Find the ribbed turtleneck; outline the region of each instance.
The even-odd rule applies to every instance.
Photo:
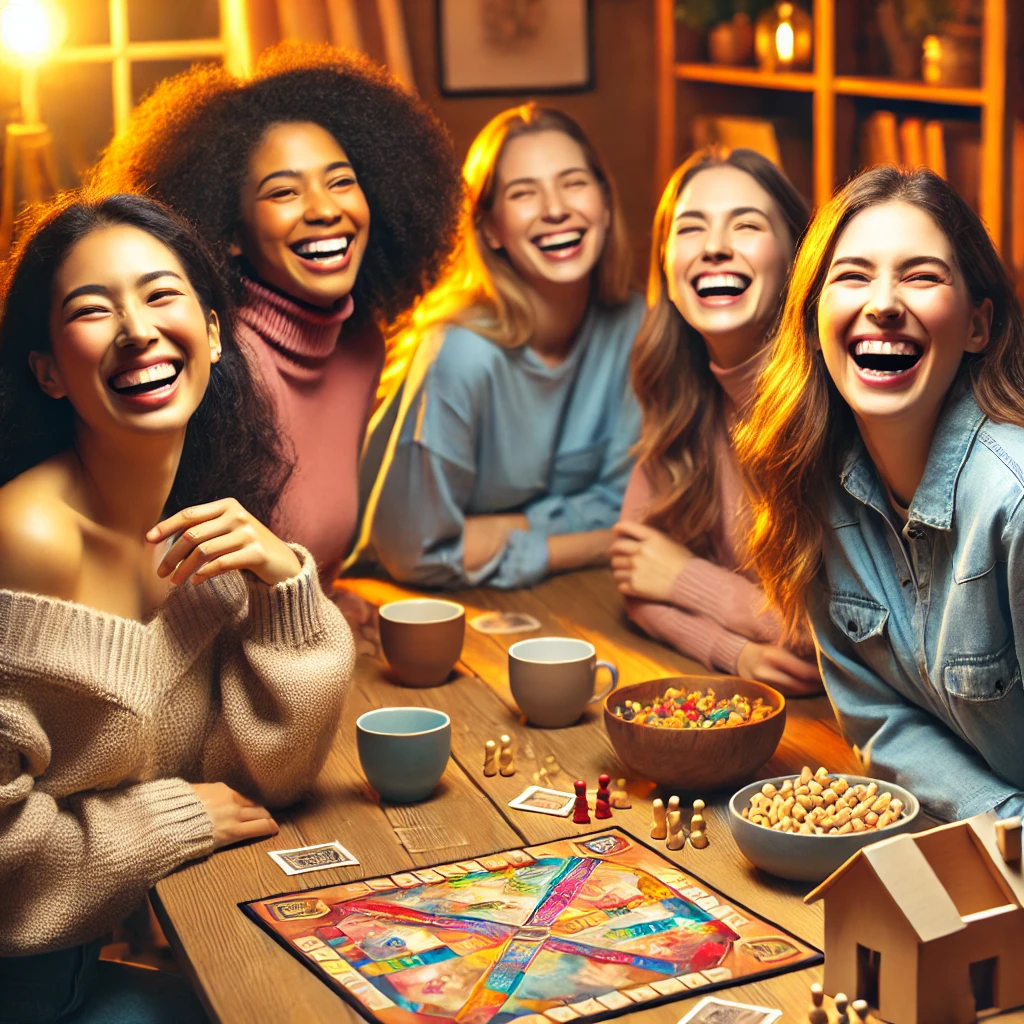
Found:
[[[768,360],[769,348],[765,344],[754,355],[736,366],[724,369],[711,361],[710,368],[732,407],[731,415],[742,414],[754,395],[757,379]]]

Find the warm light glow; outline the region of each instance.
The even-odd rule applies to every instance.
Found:
[[[784,21],[779,23],[777,28],[775,37],[776,51],[780,62],[787,63],[792,61],[794,53],[794,33],[791,23]]]
[[[62,42],[66,26],[63,12],[59,6],[48,0],[7,0],[0,9],[0,45],[8,58],[23,64],[37,65],[42,63],[55,52]]]

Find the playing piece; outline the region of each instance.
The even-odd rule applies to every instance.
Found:
[[[727,1001],[713,996],[708,996],[699,1003],[686,1015],[677,1024],[771,1024],[783,1015],[780,1010]]]
[[[531,811],[559,816],[567,816],[572,812],[575,800],[575,794],[545,788],[538,786],[529,786],[517,797],[509,802],[509,806],[520,810]]]
[[[469,620],[469,625],[479,632],[489,634],[511,634],[532,631],[540,628],[541,624],[537,619],[530,615],[524,613],[508,612],[489,612],[477,616]]]
[[[357,859],[339,843],[335,842],[287,850],[268,851],[270,856],[289,876],[329,868],[354,865],[359,863]]]
[[[587,824],[591,822],[588,799],[586,789],[586,784],[584,780],[579,780],[574,783],[575,799],[573,813],[573,822],[576,824]]]

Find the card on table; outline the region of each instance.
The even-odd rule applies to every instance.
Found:
[[[469,625],[479,632],[490,634],[511,634],[532,631],[540,628],[541,624],[535,617],[524,613],[510,612],[489,612],[477,616],[469,621]]]
[[[678,1024],[771,1024],[783,1015],[780,1010],[722,1000],[712,995],[704,999],[679,1021]]]
[[[549,789],[531,784],[518,796],[509,802],[509,806],[516,809],[560,816],[568,816],[572,811],[575,800],[575,794]]]
[[[359,863],[357,859],[337,841],[287,850],[268,851],[270,856],[289,876],[329,868],[355,865]]]

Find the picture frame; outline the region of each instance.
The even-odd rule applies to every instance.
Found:
[[[439,87],[443,96],[476,96],[567,93],[589,91],[594,85],[592,0],[436,0]]]

